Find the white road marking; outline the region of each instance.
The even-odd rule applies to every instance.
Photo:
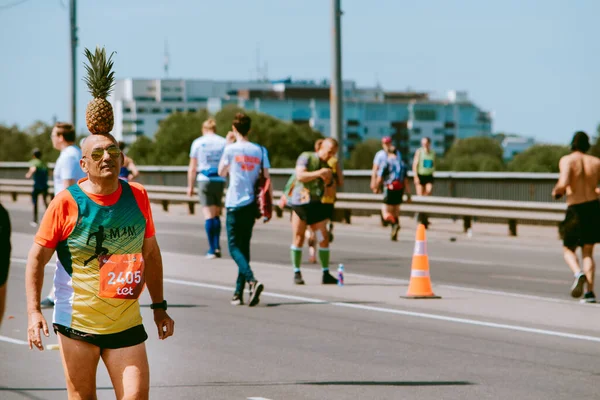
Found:
[[[369,311],[437,320],[491,328],[509,330],[571,339],[595,342],[600,342],[600,337],[576,334],[565,332],[532,328],[518,325],[502,324],[472,319],[451,317],[443,315],[387,308],[345,303],[341,302],[327,302],[329,301],[314,298],[302,297],[284,294],[268,292],[262,292],[262,295],[266,296],[313,303],[326,303],[333,306],[357,309]],[[166,278],[164,281],[175,284],[212,289],[231,292],[232,287]]]
[[[573,304],[573,301],[555,298],[532,295],[488,289],[482,289],[446,284],[433,284],[434,287],[446,288],[461,291],[486,294],[518,298],[568,304]],[[408,285],[409,281],[410,280],[385,277],[381,277],[354,273],[345,273],[345,276],[352,278],[356,278],[393,283],[400,285]],[[274,263],[262,262],[253,262],[252,265],[272,268],[289,269],[289,266]],[[15,258],[11,258],[11,262],[22,263],[26,263],[27,259]],[[177,255],[176,253],[166,252],[162,252],[162,254],[171,255]],[[46,265],[55,267],[56,263],[49,263]]]
[[[25,341],[4,336],[0,336],[0,341],[2,341],[14,344],[21,345],[26,345],[29,343]]]

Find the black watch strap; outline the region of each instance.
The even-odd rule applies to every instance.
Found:
[[[167,310],[167,301],[165,300],[161,301],[163,302],[157,303],[152,303],[150,306],[150,308],[154,310],[155,309],[162,309]]]

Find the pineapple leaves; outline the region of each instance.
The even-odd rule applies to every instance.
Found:
[[[86,74],[84,80],[90,92],[94,98],[99,98],[106,99],[113,89],[115,84],[114,71],[112,71],[113,63],[112,58],[115,52],[111,53],[110,57],[107,60],[105,48],[96,47],[94,54],[87,48],[84,49],[84,54],[90,64],[84,64]]]

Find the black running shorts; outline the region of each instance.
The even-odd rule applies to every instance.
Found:
[[[118,333],[110,334],[94,334],[82,332],[59,324],[53,324],[54,331],[58,334],[59,333],[69,338],[86,342],[101,348],[102,349],[118,349],[137,345],[147,340],[148,336],[143,325],[139,325]]]
[[[573,249],[585,245],[600,243],[600,203],[597,199],[593,201],[572,205],[567,208],[565,219],[559,225],[559,232],[563,242],[564,246]]]
[[[327,220],[331,219],[333,211],[333,204],[323,204],[320,202],[312,202],[307,204],[301,205],[290,205],[294,213],[296,213],[301,220],[306,222],[308,226]]]

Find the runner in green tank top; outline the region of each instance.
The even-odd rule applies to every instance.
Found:
[[[434,151],[431,148],[431,142],[430,138],[426,137],[421,140],[421,146],[415,153],[413,161],[413,171],[414,183],[417,195],[422,196],[431,196],[433,188],[436,156]],[[417,219],[421,221],[428,228],[429,222],[426,214],[418,214]]]

